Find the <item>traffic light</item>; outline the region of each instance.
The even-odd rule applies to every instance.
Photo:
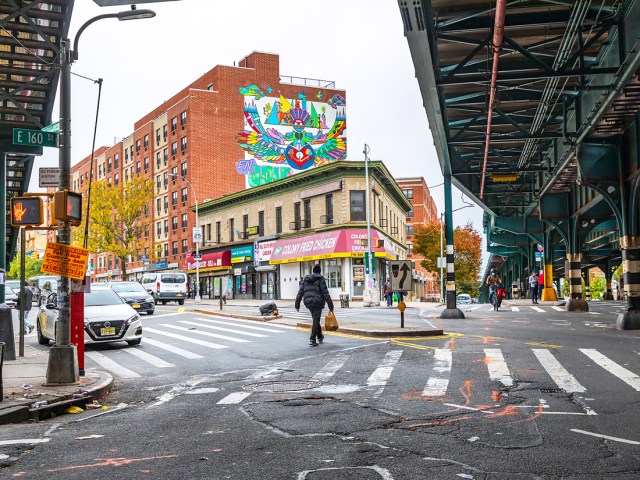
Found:
[[[378,239],[380,238],[376,239],[375,240],[375,247],[378,248],[383,248],[384,246],[384,239]]]
[[[369,246],[368,245],[368,239],[360,239],[360,246],[365,247]]]
[[[61,221],[66,221],[73,225],[80,225],[82,217],[82,195],[78,193],[62,190],[54,193],[54,219]]]
[[[10,205],[11,217],[10,221],[12,226],[37,226],[43,224],[43,203],[41,198],[37,197],[12,197],[10,200]]]

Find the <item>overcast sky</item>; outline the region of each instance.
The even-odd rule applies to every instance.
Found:
[[[233,2],[206,0],[181,0],[150,4],[139,4],[139,8],[152,8],[158,15],[151,19],[122,22],[112,19],[98,21],[85,30],[79,42],[79,58],[72,68],[73,72],[93,79],[104,78],[96,145],[109,146],[132,133],[134,122],[216,65],[232,65],[254,50],[280,54],[280,74],[335,81],[336,87],[347,91],[348,159],[363,160],[363,146],[369,144],[371,160],[382,160],[395,177],[423,176],[430,186],[442,183],[442,176],[428,125],[396,0],[248,0]],[[72,165],[90,154],[98,87],[92,82],[73,75],[72,80]],[[124,10],[130,7],[98,7],[93,0],[76,0],[69,34],[72,41],[80,25],[95,15]],[[478,231],[482,232],[482,213],[478,206],[454,212],[454,224],[459,225],[471,220]],[[37,167],[58,165],[57,150],[45,148],[45,156],[36,159],[32,186],[37,187]],[[440,213],[444,208],[443,187],[431,190]],[[462,206],[460,192],[454,189],[454,208]],[[56,103],[53,121],[59,118],[59,107]]]

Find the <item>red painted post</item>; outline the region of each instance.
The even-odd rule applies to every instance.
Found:
[[[71,279],[70,309],[71,344],[76,345],[77,349],[79,376],[85,376],[84,361],[84,288],[83,281]]]

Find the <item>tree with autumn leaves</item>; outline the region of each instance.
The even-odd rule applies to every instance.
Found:
[[[87,246],[91,253],[104,253],[109,252],[119,259],[123,278],[126,274],[127,256],[135,256],[143,249],[151,246],[151,236],[144,236],[145,228],[149,229],[148,220],[144,214],[153,201],[153,181],[139,176],[134,176],[129,180],[116,185],[103,181],[93,183],[91,190],[91,202],[89,214],[89,230]],[[84,230],[83,225],[74,229],[74,243],[81,246]]]
[[[456,288],[457,293],[467,293],[474,297],[479,294],[480,283],[479,278],[481,263],[481,245],[482,239],[480,233],[474,229],[472,222],[468,222],[464,227],[459,226],[454,229],[454,257]],[[422,257],[421,266],[434,275],[440,285],[440,270],[437,265],[437,259],[440,255],[440,222],[435,219],[417,228],[414,234],[414,240],[413,253]],[[443,248],[446,252],[446,243]],[[443,273],[446,275],[446,268]]]

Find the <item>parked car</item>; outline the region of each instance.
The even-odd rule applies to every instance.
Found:
[[[461,304],[471,304],[474,302],[469,294],[458,294],[456,298],[456,303]]]
[[[107,282],[105,285],[113,290],[127,303],[133,308],[138,311],[143,311],[150,315],[154,314],[155,304],[154,299],[140,283],[132,281],[118,281],[114,282]]]
[[[20,290],[20,280],[7,280],[5,284],[5,304],[11,308],[16,308],[17,303]]]
[[[147,291],[154,299],[157,305],[160,301],[163,305],[170,301],[176,301],[179,305],[183,305],[187,295],[187,276],[185,272],[179,271],[169,271],[165,272],[159,272],[145,273],[141,278],[140,282]]]
[[[84,294],[84,344],[101,343],[109,343],[125,341],[130,345],[137,345],[141,343],[142,337],[142,325],[139,314],[110,288],[102,286],[91,285],[91,293]],[[36,327],[38,342],[42,345],[48,345],[51,339],[55,341],[56,328],[59,312],[57,305],[57,293],[51,293],[39,308]]]

